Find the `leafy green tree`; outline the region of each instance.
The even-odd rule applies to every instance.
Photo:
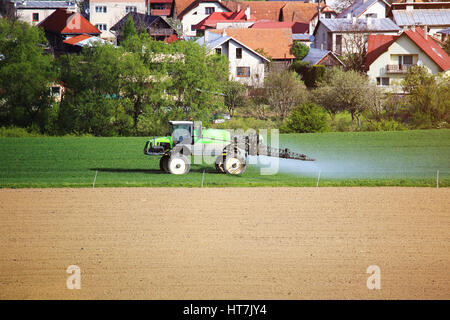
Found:
[[[286,122],[286,126],[290,132],[306,133],[319,132],[323,132],[329,129],[328,121],[328,117],[326,111],[321,107],[313,103],[306,103],[294,108],[291,112]]]
[[[280,119],[284,120],[287,116],[292,108],[308,100],[308,92],[304,84],[296,73],[291,71],[286,70],[281,72],[271,72],[266,79],[264,86],[267,102]]]
[[[234,81],[228,81],[225,86],[224,91],[224,102],[231,116],[233,116],[237,108],[245,108],[247,104],[247,92],[246,87],[242,84],[238,82]]]
[[[53,66],[53,56],[44,54],[43,49],[47,43],[42,30],[20,21],[10,22],[5,19],[0,19],[0,122],[4,125],[15,125],[24,127],[35,126],[43,131],[47,121],[47,109],[51,107],[53,100],[50,89],[56,78],[56,73]]]
[[[337,113],[345,110],[350,112],[354,123],[357,120],[359,128],[361,125],[360,117],[363,111],[379,108],[380,102],[380,94],[378,89],[375,84],[371,82],[367,76],[356,71],[345,71],[340,68],[332,68],[327,72],[324,80],[320,81],[313,93],[314,98],[317,103],[325,108],[333,117]]]
[[[290,50],[290,53],[296,57],[296,60],[301,60],[305,57],[306,57],[309,52],[309,47],[306,45],[305,45],[299,41],[294,41],[294,42]]]
[[[426,128],[439,127],[441,123],[450,123],[450,77],[443,75],[434,75],[428,72],[426,68],[422,66],[413,66],[408,71],[402,83],[403,89],[408,94],[407,99],[409,106],[410,112],[414,127],[419,128]]]
[[[139,35],[138,34],[134,24],[134,21],[131,14],[128,17],[124,27],[122,31],[122,39],[125,40],[131,37]]]

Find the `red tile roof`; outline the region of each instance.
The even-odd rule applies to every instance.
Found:
[[[281,11],[282,21],[293,21],[305,23],[309,23],[317,14],[317,4],[315,3],[290,2],[287,2],[285,6],[282,7]],[[322,2],[321,7],[325,6]]]
[[[405,35],[412,41],[432,60],[444,71],[450,70],[450,58],[444,50],[429,36],[425,40],[424,31],[420,28],[416,27],[415,30],[406,30],[400,35],[393,36],[381,35],[369,35],[368,40],[368,53],[366,59],[366,64],[367,68],[383,53],[387,51],[391,44],[397,40],[400,37]]]
[[[45,30],[45,31],[64,34],[84,34],[82,33],[99,35],[101,32],[79,13],[70,12],[65,9],[56,9],[54,12],[41,22],[37,25]]]
[[[420,28],[415,28],[415,31],[411,30],[406,30],[404,33],[414,42],[444,71],[450,69],[450,58],[444,50],[429,36],[425,39],[424,35],[424,31]]]
[[[92,37],[92,35],[83,34],[75,36],[63,41],[64,43],[74,45],[79,42]]]
[[[367,70],[371,64],[382,54],[387,51],[391,44],[394,43],[399,36],[397,35],[382,35],[376,34],[378,35],[368,35],[368,46],[365,65],[366,64]]]
[[[245,14],[245,10],[242,10],[238,12],[215,12],[211,14],[196,25],[195,25],[194,29],[196,29],[203,30],[207,28],[205,27],[216,28],[217,23],[224,22],[238,22],[255,21],[253,20],[248,20]]]
[[[291,28],[264,29],[244,28],[246,29],[232,28],[225,30],[226,34],[252,49],[252,50],[263,49],[268,56],[273,59],[291,59],[295,58],[290,52],[293,42]],[[213,32],[218,33],[222,33],[224,30],[210,30]]]
[[[273,28],[291,28],[293,34],[301,33],[307,33],[309,29],[309,24],[297,22],[288,22],[268,21],[258,21],[252,25],[251,28],[258,28],[262,29]]]
[[[287,3],[283,1],[243,1],[239,2],[231,1],[223,1],[222,3],[228,8],[233,11],[236,11],[250,7],[250,17],[259,20],[263,20],[280,21],[280,11],[282,7]]]

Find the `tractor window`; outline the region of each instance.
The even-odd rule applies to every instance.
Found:
[[[182,143],[186,144],[187,143],[191,143],[192,131],[192,125],[186,124],[175,124],[177,125],[172,125],[172,135],[171,133],[174,142],[177,143]]]

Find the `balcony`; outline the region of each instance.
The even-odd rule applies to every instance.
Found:
[[[402,64],[404,65],[395,64],[393,65],[387,65],[386,68],[386,73],[395,74],[400,74],[407,73],[408,69],[414,65],[410,65]]]
[[[155,28],[149,28],[148,31],[149,34],[153,36],[169,36],[173,34],[174,32],[174,30],[173,29]]]

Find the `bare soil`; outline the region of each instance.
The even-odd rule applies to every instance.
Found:
[[[0,299],[450,299],[450,188],[351,188],[122,188],[100,189],[0,189]],[[81,267],[81,290],[66,289],[67,268],[70,264]],[[369,290],[366,285],[369,265],[378,265],[381,270],[381,290]]]

